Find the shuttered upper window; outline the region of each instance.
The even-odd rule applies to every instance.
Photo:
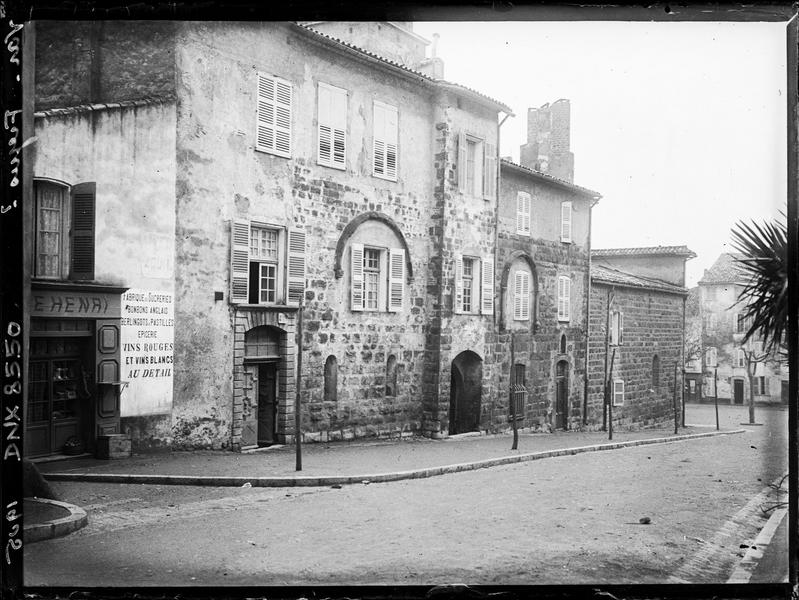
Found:
[[[531,235],[531,205],[532,199],[529,193],[521,191],[517,193],[516,228],[517,234],[526,235]]]
[[[561,203],[561,241],[567,243],[572,243],[572,201]]]
[[[94,238],[96,186],[94,182],[83,183],[73,186],[68,194],[66,187],[46,182],[35,182],[35,225],[36,229],[34,271],[35,276],[54,279],[89,280],[94,279],[95,257],[95,243]]]
[[[396,181],[398,168],[398,112],[396,107],[375,100],[373,109],[374,125],[373,152],[373,176]]]
[[[273,76],[258,74],[256,150],[290,158],[292,150],[292,86],[290,82]]]
[[[570,321],[571,294],[571,279],[567,276],[559,276],[558,281],[558,303],[557,312],[559,321]]]
[[[620,311],[612,311],[611,316],[610,345],[623,345],[623,313]]]
[[[402,311],[404,296],[405,262],[405,249],[367,247],[359,243],[353,243],[350,247],[350,281],[351,311],[379,311],[398,312]]]
[[[530,277],[529,273],[522,271],[517,271],[514,275],[514,320],[526,321],[530,319]]]
[[[496,198],[497,161],[496,145],[474,136],[461,132],[458,139],[458,185],[461,192],[488,199]]]
[[[489,315],[493,314],[494,296],[493,255],[481,258],[457,255],[455,262],[455,285],[454,312],[458,314],[480,314]]]
[[[346,169],[346,138],[347,116],[347,90],[319,82],[318,87],[318,143],[317,147],[318,159],[318,164],[341,169]]]
[[[306,237],[304,229],[287,229],[255,221],[243,220],[234,220],[232,224],[231,241],[231,277],[230,300],[233,303],[298,305],[305,288]]]

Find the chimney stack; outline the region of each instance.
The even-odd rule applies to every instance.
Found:
[[[538,108],[528,108],[527,143],[520,147],[520,161],[521,165],[533,170],[548,174],[571,183],[574,177],[574,157],[570,149],[570,102],[566,99],[559,99],[551,104],[547,103]]]

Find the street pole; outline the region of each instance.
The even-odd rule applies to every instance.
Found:
[[[674,414],[675,428],[674,433],[677,434],[679,426],[679,417],[677,399],[678,373],[678,366],[679,365],[675,364],[674,375],[674,382],[673,405]]]
[[[613,413],[612,408],[613,404],[612,397],[612,391],[610,378],[608,375],[605,385],[605,394],[607,402],[608,422],[608,439],[613,440]],[[610,372],[612,375],[615,359],[615,352],[616,348],[614,347],[610,363]]]
[[[609,376],[608,366],[610,341],[610,309],[613,292],[612,287],[608,292],[607,300],[606,321],[605,352],[605,369],[604,378],[605,386],[603,400],[603,431],[607,430],[609,397],[608,396],[608,388],[607,384]]]
[[[511,359],[509,383],[510,393],[510,414],[512,422],[513,439],[512,450],[517,450],[518,446],[518,430],[516,418],[515,393],[515,384],[514,380],[515,370],[515,336],[514,332],[511,332]]]
[[[297,368],[296,385],[295,414],[295,448],[296,452],[295,471],[302,471],[301,432],[301,393],[302,371],[302,355],[303,315],[304,289],[299,304],[298,315],[298,320],[296,336],[297,342]]]
[[[719,431],[719,423],[718,406],[717,383],[717,365],[714,368],[714,396],[715,412],[716,430]]]

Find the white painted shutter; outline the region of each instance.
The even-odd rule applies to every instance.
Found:
[[[524,273],[516,271],[514,275],[514,320],[522,320],[522,312],[523,284],[522,280]]]
[[[569,277],[565,276],[560,276],[558,280],[558,321],[570,321],[570,293],[571,281]]]
[[[572,202],[563,202],[561,206],[561,242],[572,242]]]
[[[483,188],[483,196],[487,199],[493,199],[496,195],[496,187],[497,179],[496,166],[497,162],[496,149],[496,145],[485,142],[483,145],[484,149]]]
[[[364,308],[364,273],[363,268],[364,248],[362,244],[357,244],[353,243],[351,246],[351,266],[350,270],[351,284],[351,310],[356,311],[362,311]]]
[[[624,380],[614,380],[613,385],[613,402],[614,406],[619,406],[623,405],[624,401]]]
[[[466,194],[467,168],[467,154],[466,137],[463,133],[459,133],[458,138],[458,162],[457,166],[458,176],[458,185],[459,191]]]
[[[463,259],[462,255],[458,254],[455,259],[455,288],[454,307],[454,311],[457,315],[463,313]]]
[[[231,303],[247,303],[249,295],[249,260],[250,226],[248,220],[232,220],[231,225],[231,256],[230,279],[230,290],[229,297]]]
[[[291,157],[292,91],[292,87],[289,82],[275,77],[258,74],[256,149],[286,157]]]
[[[375,101],[373,106],[374,124],[373,149],[373,174],[380,177],[393,180],[397,180],[397,168],[398,158],[397,154],[398,134],[398,116],[396,107]]]
[[[618,345],[623,345],[623,331],[624,327],[623,320],[623,312],[620,311],[618,314],[619,321],[618,328]]]
[[[346,90],[328,85],[322,82],[318,83],[318,164],[345,169],[346,143],[347,97]]]
[[[520,318],[525,321],[530,319],[530,277],[528,273],[522,271],[521,288],[521,302],[520,300],[521,311]]]
[[[388,312],[401,312],[403,305],[404,286],[405,270],[405,253],[404,249],[389,249],[389,275]]]
[[[517,197],[517,233],[529,235],[531,231],[531,195],[526,192],[518,192]]]
[[[288,271],[287,284],[287,295],[286,304],[295,306],[299,305],[305,290],[306,250],[306,231],[299,229],[289,229],[288,236],[287,271]]]
[[[492,315],[494,311],[494,257],[492,253],[481,261],[482,270],[481,287],[481,295],[482,299],[481,312],[485,315]]]

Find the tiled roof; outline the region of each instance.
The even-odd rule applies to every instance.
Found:
[[[424,73],[355,45],[319,31],[308,25],[294,23],[293,25],[302,31],[307,32],[316,37],[321,41],[339,46],[348,50],[370,58],[405,72],[427,82],[432,85],[451,89],[459,93],[470,96],[485,103],[489,103],[504,112],[513,115],[512,109],[503,103],[471,88],[462,85],[433,78]]]
[[[555,184],[581,194],[597,199],[602,197],[600,193],[574,184],[565,180],[553,176],[524,166],[507,159],[508,158],[501,158],[501,166],[505,166],[533,177],[547,183]]]
[[[689,292],[683,287],[671,284],[658,280],[630,274],[616,269],[612,269],[596,265],[591,265],[591,277],[592,281],[622,286],[654,290],[685,295]]]
[[[694,259],[697,255],[687,247],[683,246],[663,246],[647,247],[625,248],[597,249],[591,249],[591,257],[633,256],[683,256]]]
[[[63,108],[54,108],[34,112],[34,118],[42,118],[67,115],[76,113],[97,111],[126,108],[137,107],[174,102],[175,96],[168,94],[169,95],[157,96],[135,100],[123,101],[111,103],[97,103],[93,104],[72,106]]]
[[[736,259],[743,256],[735,253],[722,253],[710,268],[705,271],[698,284],[733,283],[743,283],[746,277],[738,264]]]

